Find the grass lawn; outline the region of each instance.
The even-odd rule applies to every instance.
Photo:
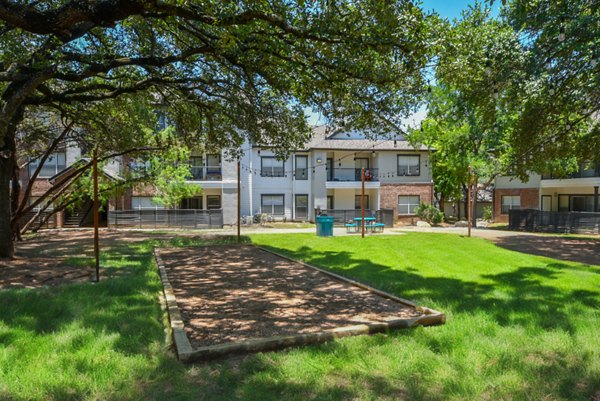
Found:
[[[230,400],[235,399],[270,400],[592,400],[600,399],[600,267],[569,263],[504,250],[482,239],[432,233],[414,233],[392,236],[318,238],[311,234],[263,234],[250,237],[255,243],[358,280],[446,313],[448,321],[444,326],[398,331],[385,335],[350,338],[328,344],[183,367],[168,352],[164,328],[164,314],[157,300],[160,284],[151,255],[152,247],[162,242],[156,239],[137,243],[117,242],[105,253],[102,263],[113,277],[99,284],[75,284],[39,290],[0,290],[0,399],[29,400]],[[170,241],[172,245],[192,245],[208,241],[200,238],[183,238]]]

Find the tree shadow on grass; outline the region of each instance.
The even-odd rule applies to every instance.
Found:
[[[412,372],[399,378],[393,375],[384,376],[368,369],[346,373],[332,369],[325,373],[326,377],[314,373],[320,366],[299,362],[309,375],[291,378],[283,362],[299,351],[263,354],[245,357],[242,361],[224,361],[184,367],[165,352],[152,350],[152,344],[164,344],[163,314],[157,301],[161,286],[156,273],[152,271],[151,246],[168,244],[161,239],[139,243],[119,243],[108,249],[104,260],[107,275],[123,271],[97,284],[73,284],[38,290],[18,290],[0,291],[0,319],[5,326],[27,331],[36,336],[59,331],[75,322],[98,335],[117,334],[112,349],[125,355],[140,356],[153,361],[149,369],[134,371],[127,377],[115,377],[110,386],[133,388],[125,394],[118,390],[100,389],[100,396],[91,393],[89,389],[48,386],[45,391],[49,398],[58,400],[97,398],[112,400],[136,399],[159,400],[327,400],[364,399],[391,400],[444,400],[451,394],[461,394],[462,377],[458,372],[453,380],[440,382],[431,368]],[[317,252],[305,247],[296,252],[275,248],[271,249],[322,267],[345,266],[332,270],[394,294],[424,303],[428,306],[460,312],[485,312],[503,326],[527,325],[570,332],[574,331],[573,313],[584,312],[585,308],[598,308],[598,293],[581,289],[559,290],[541,281],[557,277],[561,269],[573,267],[555,263],[537,266],[524,266],[513,271],[484,277],[490,282],[484,284],[451,278],[421,276],[414,267],[398,270],[360,258],[348,252]],[[528,364],[524,370],[530,377],[518,394],[510,394],[513,399],[530,399],[526,391],[545,389],[556,398],[586,400],[600,387],[600,380],[590,376],[591,356],[584,353],[569,355],[559,353],[550,355],[534,355],[518,363]],[[447,351],[444,342],[434,335],[425,336],[422,330],[408,330],[356,340],[350,339],[306,348],[301,351],[313,357],[312,361],[330,360],[342,365],[369,358],[369,349],[384,353],[391,341],[399,340],[398,348],[406,340],[419,337],[434,355]],[[9,346],[18,335],[8,330],[0,336],[0,346]],[[205,239],[181,239],[182,246],[207,245]],[[406,365],[436,363],[431,353]],[[509,367],[516,362],[501,356],[499,364]],[[81,374],[94,375],[90,367],[84,366]],[[348,341],[358,343],[360,347],[347,347]]]
[[[582,312],[589,307],[595,308],[599,306],[600,292],[581,290],[564,290],[544,283],[540,278],[549,279],[557,278],[561,271],[573,267],[558,263],[551,263],[539,266],[522,266],[513,271],[487,275],[483,275],[484,283],[445,277],[426,277],[419,274],[417,269],[411,268],[394,269],[374,262],[368,259],[361,259],[351,252],[317,251],[304,246],[293,252],[283,248],[267,247],[275,251],[354,279],[390,293],[419,302],[433,302],[433,305],[422,305],[462,312],[475,312],[482,311],[491,316],[501,325],[523,324],[551,328],[559,328],[572,332],[573,328],[569,314]],[[570,305],[569,311],[562,307],[566,304]]]

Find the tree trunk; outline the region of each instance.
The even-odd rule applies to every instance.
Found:
[[[11,180],[14,174],[15,158],[14,139],[9,140],[5,136],[5,146],[0,151],[0,258],[10,258],[14,257],[14,247],[13,232],[11,228],[11,215],[12,211],[11,192]]]
[[[476,174],[473,174],[473,179],[472,200],[472,227],[477,227],[477,208],[476,210],[477,204],[478,182],[478,178]]]
[[[468,220],[469,212],[469,204],[470,200],[468,198],[468,190],[467,185],[463,184],[463,196],[465,200],[463,205],[464,209],[464,215]]]

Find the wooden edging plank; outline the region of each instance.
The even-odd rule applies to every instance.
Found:
[[[158,249],[154,249],[154,253],[160,276],[163,286],[163,290],[169,317],[172,334],[177,354],[179,360],[186,362],[193,350],[192,346],[184,330],[184,324],[181,313],[178,307],[174,293],[166,272],[165,266]]]
[[[339,338],[360,335],[380,333],[393,329],[445,324],[445,314],[429,308],[422,307],[412,302],[339,275],[327,271],[267,249],[249,244],[243,244],[247,246],[251,246],[289,261],[300,264],[308,268],[316,270],[333,278],[364,289],[391,300],[414,308],[424,314],[418,317],[334,328],[320,332],[249,339],[244,341],[205,346],[194,349],[184,329],[184,323],[163,263],[159,250],[155,248],[154,252],[163,286],[173,337],[179,360],[186,362],[200,361],[218,358],[231,354],[247,353],[276,350],[288,347],[323,343]]]

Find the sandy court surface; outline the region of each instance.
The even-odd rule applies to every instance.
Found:
[[[194,348],[248,339],[290,334],[319,332],[338,327],[416,317],[423,315],[414,308],[382,297],[369,291],[335,279],[323,273],[277,256],[249,245],[237,246],[211,246],[188,248],[164,248],[159,251],[163,261],[185,323],[186,332]]]

